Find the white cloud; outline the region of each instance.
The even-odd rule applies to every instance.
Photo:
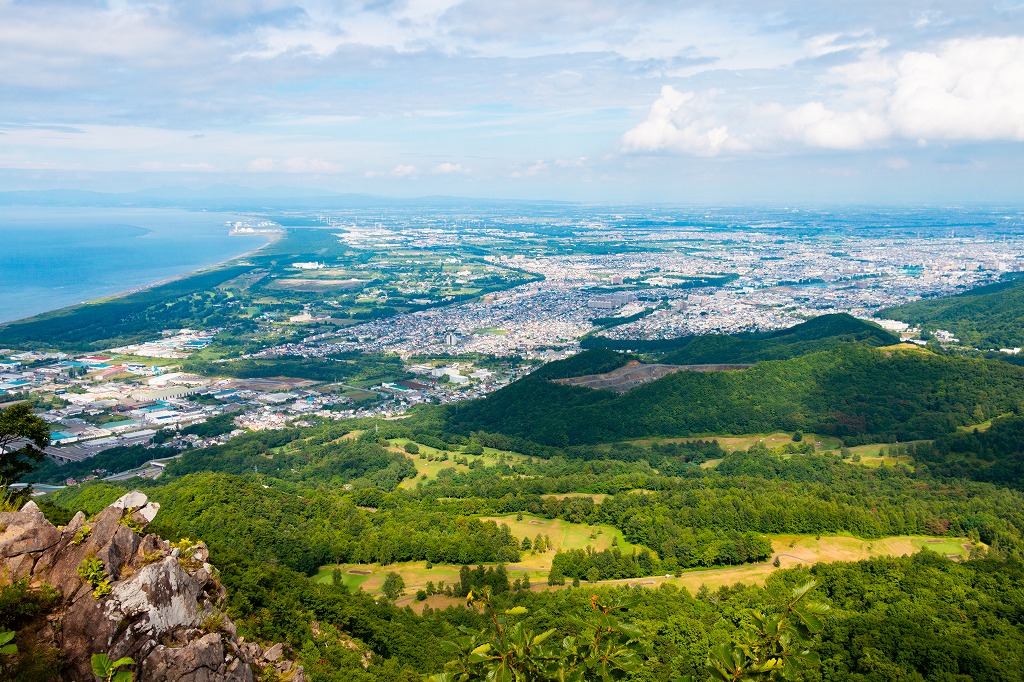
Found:
[[[902,135],[911,138],[959,140],[1007,140],[1024,141],[1024,36],[949,41],[936,53],[914,52],[906,54],[898,62],[899,72],[891,102],[890,113],[893,124]]]
[[[895,157],[884,160],[883,165],[890,170],[905,170],[911,166],[910,162],[906,158],[900,157]]]
[[[889,45],[887,40],[874,37],[868,32],[851,35],[836,33],[815,36],[805,42],[805,47],[809,55],[813,57],[819,57],[838,52],[854,50],[870,53],[876,53]]]
[[[249,172],[271,172],[274,168],[274,160],[269,157],[262,157],[251,160],[247,167]]]
[[[344,171],[344,167],[338,164],[318,158],[296,157],[288,158],[284,163],[285,172],[296,173],[307,173],[330,174],[339,173]]]
[[[524,169],[515,171],[512,173],[512,177],[518,178],[534,176],[548,168],[547,162],[543,159],[539,159]]]
[[[388,171],[381,171],[369,170],[363,173],[363,177],[370,179],[374,178],[389,177],[387,176],[402,178],[414,177],[419,173],[419,169],[413,165],[400,164]]]
[[[525,175],[534,175],[538,173],[547,168],[547,163],[543,160],[538,160],[528,167],[525,171]]]
[[[677,151],[700,156],[715,156],[726,151],[739,151],[747,148],[746,144],[732,137],[727,126],[719,124],[713,114],[713,95],[698,96],[695,92],[681,92],[668,85],[662,87],[660,97],[652,105],[646,120],[625,133],[622,139],[622,146],[626,151],[643,152],[666,150]]]
[[[450,162],[444,162],[432,167],[434,168],[430,171],[435,174],[467,174],[470,170],[458,163]]]
[[[787,113],[784,119],[791,135],[804,142],[807,146],[831,149],[860,149],[889,136],[891,130],[883,117],[862,109],[849,112],[839,112],[828,109],[821,102],[811,102],[803,105]]]
[[[408,177],[415,176],[418,172],[417,167],[413,165],[399,164],[392,169],[391,174],[396,177]]]
[[[193,163],[182,163],[178,165],[180,169],[187,170],[215,171],[220,169],[208,162],[195,162]]]
[[[840,35],[821,37],[810,49],[824,54],[843,49],[862,49],[861,59],[828,69],[821,77],[823,99],[787,106],[776,103],[747,102],[745,106],[717,107],[715,92],[681,92],[666,84],[645,120],[622,135],[622,148],[628,152],[674,151],[700,157],[756,149],[775,149],[793,140],[812,148],[855,150],[885,145],[894,140],[914,141],[921,147],[930,139],[953,141],[1024,141],[1024,36],[947,41],[932,52],[909,52],[895,58],[882,56],[883,42],[869,40],[845,42]]]

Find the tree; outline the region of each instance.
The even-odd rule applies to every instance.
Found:
[[[44,420],[32,414],[29,403],[19,403],[4,409],[0,409],[0,481],[13,481],[35,468],[35,463],[43,461],[44,456],[43,451],[50,443],[49,427]]]
[[[565,577],[560,568],[553,565],[548,575],[548,585],[565,585]]]
[[[403,578],[398,574],[394,572],[389,572],[386,576],[382,588],[382,593],[388,601],[395,601],[403,592],[405,588],[405,584]]]
[[[411,442],[407,442],[404,447],[405,452],[412,454],[419,454],[420,450],[418,444]]]

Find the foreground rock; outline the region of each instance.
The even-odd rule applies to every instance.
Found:
[[[89,521],[80,511],[64,529],[52,526],[32,501],[19,512],[0,513],[0,584],[28,578],[32,586],[51,585],[63,595],[62,605],[50,618],[45,632],[60,651],[64,662],[63,680],[94,682],[90,661],[92,654],[105,653],[112,659],[128,656],[135,660],[135,679],[150,682],[253,682],[268,665],[285,680],[305,682],[302,668],[285,659],[282,644],[269,648],[266,655],[256,643],[244,643],[237,637],[235,625],[222,611],[227,595],[214,567],[207,563],[208,551],[202,542],[174,545],[142,530],[160,508],[137,490],[127,494]]]

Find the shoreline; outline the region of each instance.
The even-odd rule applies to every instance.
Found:
[[[223,267],[231,261],[242,259],[252,256],[283,239],[285,232],[287,228],[282,227],[279,231],[272,233],[265,233],[269,239],[264,243],[243,253],[226,258],[214,263],[202,266],[177,275],[116,292],[47,310],[24,317],[6,321],[0,321],[0,329],[12,325],[24,323],[65,309],[108,301],[123,297],[146,290],[191,277],[199,273]]]
[[[231,261],[249,257],[268,247],[283,238],[284,228],[278,232],[274,233],[273,237],[260,246],[245,252],[199,268],[194,270],[154,282],[93,299],[80,302],[72,305],[84,305],[101,301],[118,298],[176,281],[188,278],[198,273],[222,267]],[[52,311],[46,311],[38,315],[45,314]],[[0,323],[1,326],[9,323]]]

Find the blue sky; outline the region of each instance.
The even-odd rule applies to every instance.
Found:
[[[112,191],[171,185],[285,186],[400,196],[436,194],[595,201],[726,202],[1021,202],[1024,191],[1024,0],[903,2],[895,0],[657,2],[653,0],[372,0],[368,2],[191,0],[0,0],[0,190],[67,187]]]

